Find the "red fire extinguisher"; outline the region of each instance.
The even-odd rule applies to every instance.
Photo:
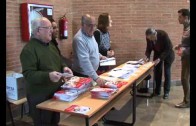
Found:
[[[60,18],[59,23],[59,29],[60,39],[67,39],[68,37],[68,21],[65,15],[64,16]]]

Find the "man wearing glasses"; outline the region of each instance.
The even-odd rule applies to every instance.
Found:
[[[72,69],[75,76],[90,77],[99,85],[101,85],[105,83],[103,79],[99,78],[99,77],[96,72],[98,68],[100,59],[106,59],[106,57],[101,55],[99,52],[97,43],[94,37],[94,33],[96,26],[95,21],[95,17],[94,17],[88,14],[82,16],[81,21],[82,25],[80,30],[78,31],[74,37],[72,45],[73,49],[73,62]]]
[[[52,36],[53,29],[50,22],[47,18],[43,17],[42,17],[34,20],[33,19],[32,26],[32,36],[30,40],[24,47],[20,55],[20,59],[22,67],[22,72],[27,82],[26,89],[27,94],[26,94],[29,107],[30,114],[33,120],[34,124],[34,126],[58,126],[58,123],[60,119],[60,113],[47,111],[45,110],[36,109],[36,105],[40,103],[53,97],[53,95],[56,91],[60,89],[61,84],[63,84],[64,79],[62,75],[63,72],[68,72],[72,75],[72,71],[67,67],[66,68],[66,64],[63,64],[60,56],[58,51],[53,44],[50,43]]]

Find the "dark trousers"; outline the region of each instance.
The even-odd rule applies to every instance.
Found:
[[[171,78],[171,65],[172,63],[164,61],[165,62],[161,61],[155,66],[155,68],[154,73],[156,86],[155,91],[156,94],[160,94],[161,92],[162,77],[162,73],[163,65],[164,63],[164,75],[165,79],[164,84],[164,94],[168,93],[170,92]]]
[[[182,67],[181,72],[181,81],[184,93],[184,100],[183,101],[187,103],[191,102],[190,101],[190,60],[188,59],[182,59],[181,64]]]
[[[53,96],[39,95],[27,95],[27,101],[29,106],[30,116],[31,116],[33,120],[34,126],[58,126],[58,125],[60,118],[60,113],[48,111],[47,110],[43,110],[36,108],[36,105],[42,102],[51,98]]]

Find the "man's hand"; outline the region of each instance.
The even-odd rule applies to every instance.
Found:
[[[177,55],[180,56],[182,56],[182,54],[185,49],[184,47],[180,47],[177,51]]]
[[[62,75],[61,73],[54,71],[49,73],[49,77],[52,82],[57,82],[61,79]]]
[[[110,57],[114,56],[114,51],[112,50],[108,51],[107,52],[107,56]]]
[[[99,86],[103,85],[102,86],[105,84],[105,80],[104,80],[99,77],[98,78],[96,81],[96,82]]]
[[[150,59],[146,57],[144,60],[145,62],[149,62],[150,60]]]
[[[63,71],[66,73],[73,74],[72,70],[69,68],[68,67],[64,67]]]
[[[155,65],[155,66],[160,62],[160,58],[159,58],[154,61]]]
[[[100,60],[104,60],[108,58],[106,56],[102,56],[101,55]]]

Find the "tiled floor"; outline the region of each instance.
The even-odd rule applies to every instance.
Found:
[[[181,102],[183,95],[183,91],[181,86],[172,86],[171,89],[169,99],[164,100],[161,95],[159,96],[151,98],[143,98],[137,97],[137,108],[136,110],[137,114],[136,121],[134,126],[190,126],[190,108],[184,108],[180,109],[174,107],[176,103],[177,103]],[[114,110],[108,113],[105,117],[108,119],[118,120],[120,121],[131,122],[132,120],[132,114],[129,114],[131,102],[132,102],[130,93],[129,95],[128,93],[122,100],[115,105],[116,110]],[[33,126],[31,118],[26,115],[22,118],[24,119],[16,118],[15,119],[15,125],[18,126]],[[104,125],[103,121],[98,121],[99,126],[111,126],[113,125],[105,124]],[[10,122],[7,126],[11,126]]]

